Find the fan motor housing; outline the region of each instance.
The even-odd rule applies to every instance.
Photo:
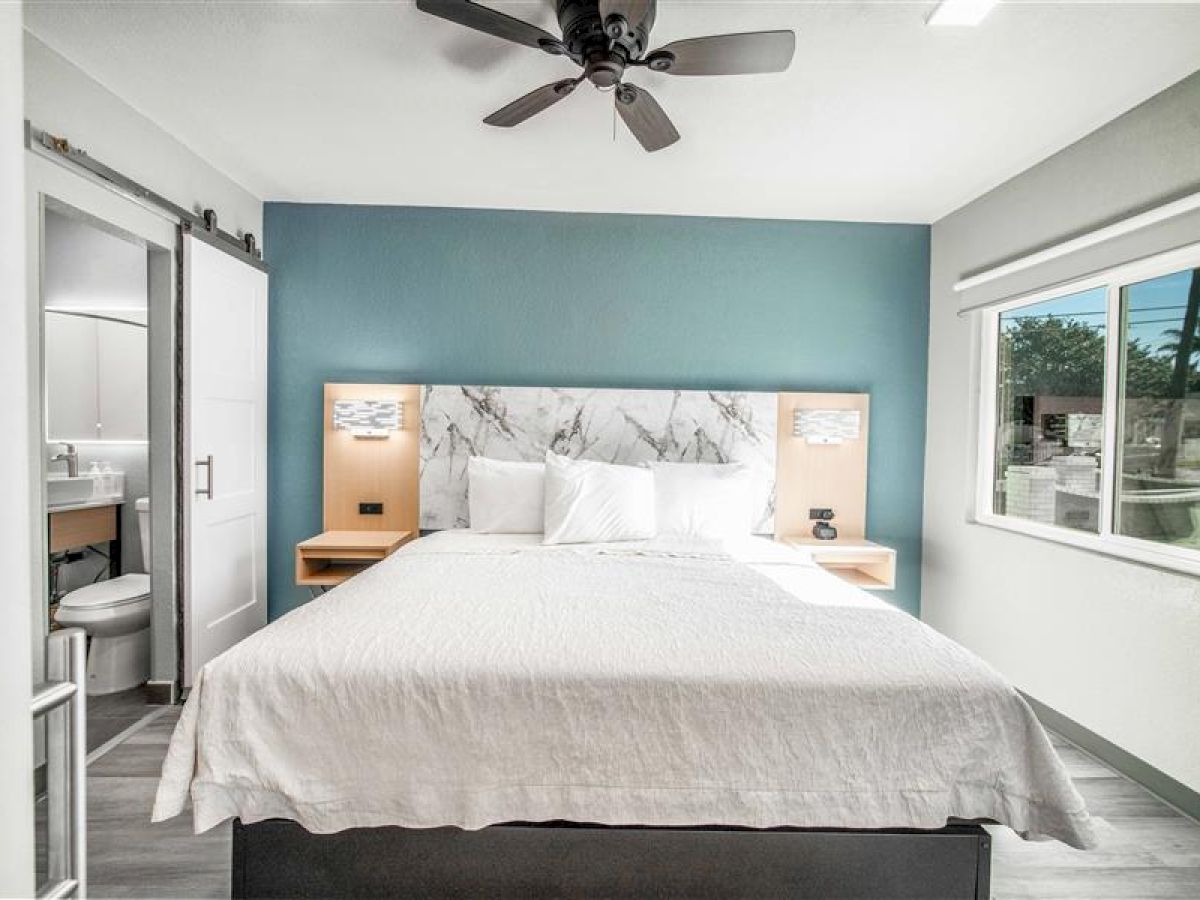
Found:
[[[608,51],[610,39],[606,34],[599,10],[598,0],[557,0],[556,12],[563,36],[563,43],[574,57],[589,61],[598,50]],[[614,50],[624,50],[625,59],[636,59],[646,52],[649,44],[649,33],[654,23],[655,10],[652,4],[645,20],[639,23],[628,23],[625,35],[614,42]]]

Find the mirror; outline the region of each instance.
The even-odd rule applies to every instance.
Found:
[[[148,440],[147,377],[147,249],[59,212],[47,209],[45,226],[44,307],[46,422],[48,442],[75,442],[98,441],[139,442]]]

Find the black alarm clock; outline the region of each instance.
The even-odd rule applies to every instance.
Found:
[[[812,508],[810,512],[810,520],[815,520],[812,532],[815,539],[822,540],[836,540],[838,533],[836,527],[831,524],[834,514],[833,510],[829,508]]]
[[[813,536],[819,540],[836,540],[838,533],[836,527],[824,521],[819,521],[814,524],[812,531]]]

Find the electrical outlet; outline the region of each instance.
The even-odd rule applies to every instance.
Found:
[[[383,515],[383,502],[364,502],[359,504],[359,515]]]
[[[810,508],[809,513],[809,520],[828,521],[834,519],[834,511],[830,508]]]

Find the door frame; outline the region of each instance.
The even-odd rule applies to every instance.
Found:
[[[177,570],[181,549],[177,529],[177,402],[178,229],[175,221],[119,194],[99,180],[53,162],[35,150],[26,151],[26,250],[27,312],[30,325],[29,384],[37,387],[39,402],[28,404],[28,423],[37,461],[36,505],[31,511],[29,526],[33,541],[33,584],[38,587],[33,603],[32,645],[34,681],[41,680],[44,667],[44,641],[49,627],[43,609],[48,583],[46,532],[44,521],[46,500],[44,332],[43,307],[45,213],[49,209],[76,218],[146,248],[148,255],[148,381],[150,493],[152,497],[151,534],[153,609],[151,620],[151,694],[156,702],[172,702],[178,697],[179,669]],[[43,757],[39,738],[37,762]]]

